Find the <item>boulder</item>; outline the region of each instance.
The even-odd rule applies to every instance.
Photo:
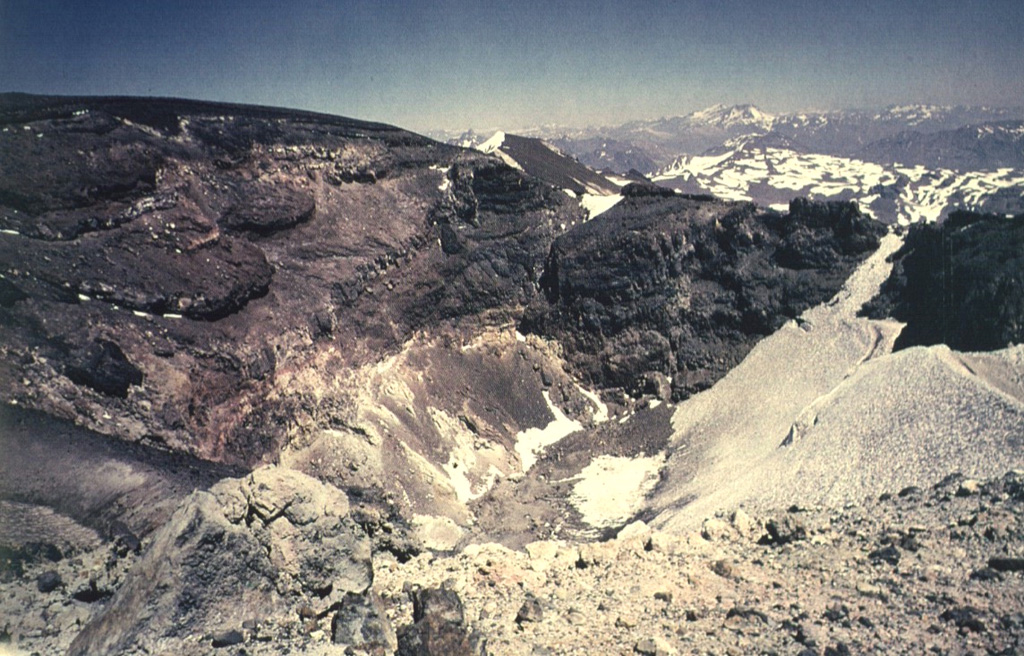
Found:
[[[64,372],[72,381],[89,387],[105,395],[123,398],[127,397],[130,386],[143,384],[143,372],[129,360],[119,345],[109,340],[100,339],[93,342],[82,351],[73,355]]]
[[[439,656],[453,654],[463,654],[467,656],[483,656],[487,653],[483,638],[478,632],[470,630],[465,620],[463,605],[457,593],[448,586],[443,585],[439,588],[416,589],[412,593],[414,623],[400,628],[398,632],[398,656]]]
[[[779,546],[806,539],[807,535],[806,529],[802,523],[788,515],[780,519],[771,518],[765,524],[766,533],[759,540],[760,544]]]
[[[46,593],[54,591],[63,584],[60,574],[55,570],[48,570],[37,576],[37,588],[39,592]]]
[[[369,537],[348,517],[348,501],[344,493],[295,471],[267,466],[242,479],[225,479],[207,491],[195,491],[184,501],[166,525],[153,534],[152,543],[106,607],[71,644],[69,655],[147,651],[202,654],[212,645],[198,636],[222,636],[256,616],[277,627],[281,639],[299,632],[299,620],[319,622],[332,611],[373,604],[368,591],[372,580]]]
[[[678,653],[676,649],[669,644],[661,637],[656,636],[642,639],[637,642],[634,648],[634,651],[645,656],[671,656]]]
[[[372,656],[388,656],[397,650],[397,638],[393,627],[387,617],[380,598],[371,591],[368,595],[349,593],[341,603],[340,607],[333,617],[331,625],[332,642],[344,645],[359,652],[364,652]]]

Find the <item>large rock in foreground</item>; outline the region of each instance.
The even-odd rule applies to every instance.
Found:
[[[354,607],[367,607],[364,616],[380,618],[369,591],[372,580],[369,539],[348,516],[349,505],[345,494],[296,471],[263,467],[244,479],[226,479],[206,492],[194,492],[155,536],[147,552],[122,585],[104,613],[88,625],[72,644],[71,655],[149,653],[208,654],[213,648],[255,639],[268,650],[279,640],[288,640],[292,649],[319,636],[325,647],[332,616],[340,610],[351,616]],[[335,641],[362,641],[360,636],[335,635]]]

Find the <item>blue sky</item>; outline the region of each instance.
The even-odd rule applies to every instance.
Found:
[[[579,1],[546,2],[297,0],[189,1],[0,0],[0,90],[63,94],[163,95],[296,107],[397,124],[407,128],[520,127],[542,123],[585,125],[689,113],[712,104],[751,102],[768,111],[870,107],[907,103],[1024,105],[1024,3],[1019,0],[817,2],[786,0],[673,2]]]

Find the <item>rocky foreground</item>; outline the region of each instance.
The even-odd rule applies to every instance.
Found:
[[[22,560],[23,576],[2,584],[2,636],[26,653],[53,654],[71,653],[294,654],[467,654],[924,654],[1016,654],[1024,648],[1024,471],[981,482],[953,474],[929,489],[910,487],[841,508],[795,506],[752,516],[741,508],[706,519],[699,532],[671,536],[636,521],[605,542],[537,541],[515,551],[493,543],[472,545],[454,554],[425,553],[404,563],[386,555],[373,558],[373,604],[344,604],[346,593],[337,587],[320,598],[301,589],[313,580],[300,567],[276,572],[297,597],[307,594],[309,603],[294,613],[275,615],[239,589],[232,594],[220,587],[245,580],[245,567],[216,549],[209,515],[254,512],[253,524],[220,522],[244,544],[297,544],[315,525],[302,525],[305,502],[279,509],[280,496],[259,497],[259,484],[284,476],[293,492],[303,484],[298,475],[269,470],[242,484],[223,484],[215,494],[240,501],[217,510],[204,499],[192,512],[207,513],[207,521],[175,522],[176,541],[167,530],[142,550],[124,539],[52,561],[53,554],[38,553]],[[148,586],[145,597],[111,615],[123,623],[121,635],[149,635],[171,616],[158,579],[138,572],[179,565],[184,585],[175,600],[185,627],[209,599],[221,599],[200,632],[153,642],[94,643],[77,634],[91,616],[134,597],[123,590]],[[320,576],[365,588],[371,578],[367,551],[360,557],[318,563]],[[339,548],[327,535],[307,546],[306,557],[320,557]],[[274,549],[268,559],[255,558],[251,568],[273,567]],[[263,524],[288,528],[260,537]],[[267,520],[281,510],[280,525]]]

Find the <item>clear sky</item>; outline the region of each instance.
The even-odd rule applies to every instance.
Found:
[[[870,107],[907,103],[1024,105],[1024,0],[867,0],[737,0],[657,2],[550,0],[539,2],[340,0],[0,0],[0,90],[41,93],[175,96],[302,108],[397,124],[415,130],[529,126],[542,123],[596,125],[685,113],[714,104],[751,102],[768,111]]]

